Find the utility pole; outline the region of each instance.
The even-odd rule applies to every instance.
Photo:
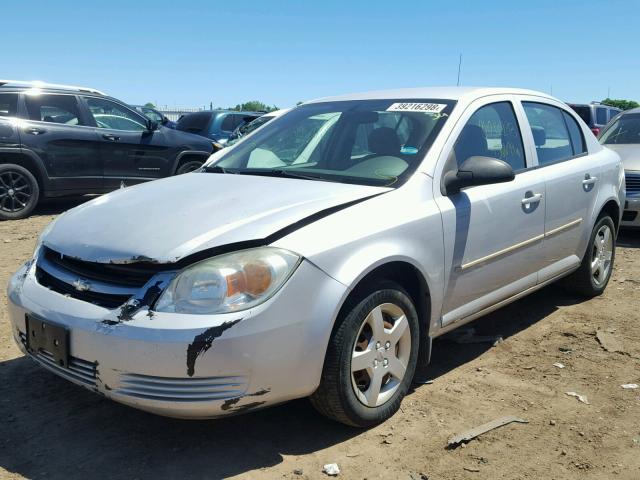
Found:
[[[457,80],[457,86],[461,85],[460,84],[461,67],[462,61],[462,53],[460,53],[459,58],[459,62]]]
[[[607,98],[611,98],[610,95],[610,86],[608,86],[607,97]]]

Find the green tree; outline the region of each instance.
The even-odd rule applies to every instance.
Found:
[[[276,105],[270,106],[262,102],[255,100],[252,101],[249,101],[235,106],[234,110],[241,111],[263,111],[270,112],[278,109]]]
[[[155,109],[156,108],[155,104],[151,102],[148,102],[144,104],[144,107],[152,108]]]
[[[640,105],[638,102],[631,100],[613,99],[607,98],[601,101],[602,104],[619,108],[623,110],[628,110],[633,108],[640,107]]]

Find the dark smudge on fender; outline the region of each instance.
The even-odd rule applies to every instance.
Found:
[[[195,362],[199,355],[210,349],[214,340],[222,335],[227,330],[242,320],[240,319],[231,321],[222,323],[221,325],[207,329],[202,333],[196,336],[191,344],[189,344],[187,351],[187,374],[191,377],[195,374]]]

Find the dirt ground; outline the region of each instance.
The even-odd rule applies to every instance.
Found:
[[[623,389],[620,385],[640,382],[640,233],[622,235],[619,239],[614,277],[604,296],[587,301],[572,297],[553,285],[471,324],[482,335],[502,335],[504,342],[462,345],[445,338],[435,342],[430,376],[434,383],[416,387],[404,400],[401,411],[385,424],[367,431],[351,429],[319,417],[305,399],[238,417],[214,421],[182,421],[162,418],[121,406],[48,373],[20,354],[10,335],[4,288],[11,273],[30,256],[38,234],[54,216],[79,202],[57,201],[42,208],[29,220],[0,223],[0,283],[3,287],[0,308],[0,478],[210,479],[228,477],[253,478],[330,478],[321,472],[324,464],[337,463],[341,471],[339,478],[358,479],[640,479],[640,389]],[[515,415],[527,420],[529,424],[511,424],[484,435],[462,448],[446,451],[447,440],[454,435],[504,415]],[[600,329],[622,345],[622,352],[606,351],[595,336]],[[571,391],[587,396],[589,405],[565,394]],[[561,369],[552,365],[558,361],[566,366]]]

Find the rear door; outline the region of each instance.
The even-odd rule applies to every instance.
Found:
[[[545,200],[544,195],[544,181],[532,166],[526,145],[523,141],[520,126],[523,122],[520,112],[514,108],[511,96],[492,96],[475,102],[464,113],[446,144],[439,162],[444,165],[442,172],[435,178],[442,178],[442,173],[456,168],[471,156],[492,157],[506,161],[514,169],[515,179],[510,182],[471,187],[451,195],[444,195],[436,185],[435,198],[442,214],[446,265],[450,275],[445,284],[442,326],[464,319],[535,285],[537,281],[537,272],[542,266],[541,249],[544,227]]]
[[[533,98],[529,101],[523,100],[522,105],[530,127],[530,131],[535,147],[539,172],[546,180],[546,206],[544,252],[545,267],[540,276],[540,282],[550,279],[579,264],[586,239],[590,231],[589,221],[597,198],[597,185],[601,167],[593,157],[588,155],[584,134],[572,112],[559,104],[553,105]]]
[[[28,149],[40,157],[48,173],[52,190],[60,191],[72,191],[80,193],[87,193],[103,190],[102,162],[95,136],[94,128],[88,125],[87,120],[79,106],[79,100],[75,94],[36,94],[24,93],[23,97],[24,101],[24,111],[20,115],[27,120],[21,123],[20,132],[23,148]]]
[[[85,96],[84,100],[88,114],[95,125],[95,133],[100,146],[101,157],[104,165],[104,176],[105,188],[109,190],[119,188],[123,182],[127,185],[170,175],[175,153],[167,140],[162,128],[151,131],[147,128],[147,118],[131,109],[117,102],[105,98]]]

